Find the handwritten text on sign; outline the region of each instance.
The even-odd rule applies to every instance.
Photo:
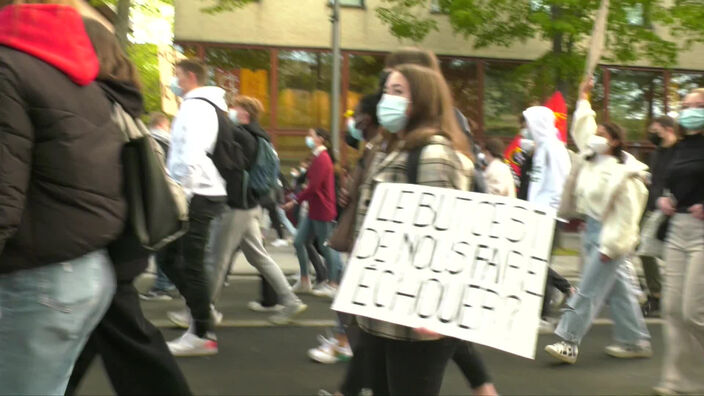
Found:
[[[341,287],[332,309],[416,328],[423,327],[442,334],[482,344],[525,357],[534,358],[545,280],[552,242],[555,213],[547,208],[537,207],[521,200],[460,191],[405,184],[382,184],[377,187],[350,259]]]

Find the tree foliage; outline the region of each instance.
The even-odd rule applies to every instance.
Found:
[[[130,44],[127,49],[128,56],[137,67],[139,73],[145,108],[146,112],[161,111],[162,89],[160,78],[159,62],[157,45],[151,44]]]
[[[600,0],[438,0],[432,3],[437,11],[446,14],[455,33],[472,40],[475,49],[493,46],[511,46],[537,37],[552,43],[551,50],[543,54],[536,54],[537,61],[521,69],[521,73],[532,73],[537,88],[546,83],[566,93],[574,88],[583,71],[586,53]],[[647,60],[654,65],[668,67],[677,63],[677,51],[697,41],[704,41],[704,4],[699,0],[611,0],[608,24],[606,62],[631,63],[638,60]],[[433,30],[438,30],[438,18],[428,12],[429,2],[421,0],[383,0],[383,4],[376,11],[381,20],[388,25],[392,34],[399,38],[420,42]]]

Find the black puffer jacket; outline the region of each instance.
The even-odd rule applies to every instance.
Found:
[[[0,10],[0,274],[32,268],[75,258],[106,246],[123,231],[126,214],[126,206],[122,191],[122,172],[120,156],[123,145],[120,132],[111,120],[111,105],[100,86],[92,81],[97,73],[97,60],[78,14],[56,6],[29,5],[25,6],[8,6]]]

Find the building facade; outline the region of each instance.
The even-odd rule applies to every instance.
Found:
[[[259,98],[267,108],[260,123],[272,134],[283,162],[293,164],[307,154],[302,136],[312,127],[330,128],[331,78],[331,8],[328,0],[259,0],[234,11],[212,15],[201,12],[206,3],[192,0],[175,0],[175,41],[187,56],[200,57],[213,68],[215,81],[228,90]],[[526,89],[528,82],[509,77],[518,68],[548,51],[550,43],[535,39],[509,47],[474,49],[470,40],[454,35],[446,15],[432,14],[438,21],[440,31],[431,33],[421,45],[438,53],[444,74],[453,91],[456,106],[472,120],[476,134],[481,138],[491,136],[510,137],[518,131],[518,117],[523,109],[533,103]],[[691,88],[704,85],[704,57],[699,56],[703,47],[695,47],[690,52],[680,54],[677,69],[665,69],[642,63],[630,65],[601,65],[598,72],[599,85],[593,100],[600,117],[624,125],[633,141],[643,140],[648,120],[676,109],[681,95]],[[343,110],[352,109],[362,95],[378,90],[378,79],[387,53],[410,43],[404,43],[392,36],[376,15],[375,9],[382,4],[382,0],[341,0],[342,91],[341,100]],[[342,150],[343,159],[353,155]]]

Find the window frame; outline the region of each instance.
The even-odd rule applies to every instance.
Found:
[[[343,8],[351,8],[362,9],[366,9],[366,7],[365,0],[340,0],[340,7]],[[360,4],[344,4],[344,1],[356,1]],[[333,0],[328,0],[327,3],[328,7],[333,7]]]

